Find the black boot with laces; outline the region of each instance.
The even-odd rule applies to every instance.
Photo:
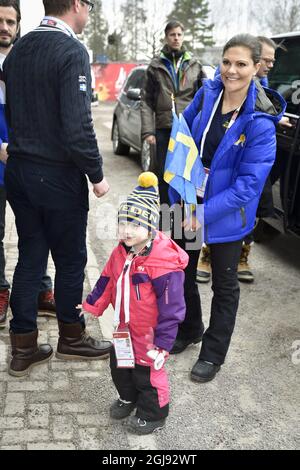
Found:
[[[144,420],[140,418],[137,416],[132,416],[128,419],[127,424],[127,430],[135,434],[142,435],[146,435],[159,430],[163,428],[165,426],[166,420],[165,418],[157,421],[150,421]]]
[[[126,401],[119,398],[118,400],[117,400],[111,405],[110,410],[110,416],[111,418],[119,420],[119,419],[123,419],[129,416],[136,406],[135,403],[130,402],[126,402]]]

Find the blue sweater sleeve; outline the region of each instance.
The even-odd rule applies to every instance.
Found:
[[[60,70],[60,108],[61,120],[64,132],[65,140],[65,144],[71,157],[74,162],[83,172],[87,174],[92,183],[98,183],[103,179],[102,166],[102,158],[99,151],[93,125],[90,103],[90,93],[91,77],[89,61],[87,51],[77,48],[68,53]],[[82,84],[80,87],[80,80],[82,80]]]

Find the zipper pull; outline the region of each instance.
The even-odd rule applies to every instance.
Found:
[[[165,291],[165,302],[167,306],[169,303],[169,281],[167,281],[167,283]]]

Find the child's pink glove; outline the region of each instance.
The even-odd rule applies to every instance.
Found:
[[[154,361],[154,369],[156,370],[160,370],[163,366],[165,362],[166,356],[167,358],[169,354],[167,351],[157,348],[156,349],[152,349],[147,352],[147,356]]]

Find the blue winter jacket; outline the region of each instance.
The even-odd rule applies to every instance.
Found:
[[[247,98],[244,104],[244,109],[233,125],[224,136],[213,158],[204,198],[204,207],[205,243],[221,243],[234,241],[242,239],[253,230],[255,221],[257,207],[264,184],[274,162],[276,151],[276,143],[275,124],[281,119],[286,107],[286,103],[278,93],[269,89],[264,89],[257,81],[250,84]],[[207,80],[183,113],[196,143],[199,149],[203,133],[206,127],[216,101],[223,87],[221,79],[217,77],[213,80]]]
[[[267,87],[269,86],[269,82],[267,77],[263,77],[259,78],[259,80],[260,82],[263,87]]]
[[[8,142],[8,129],[6,121],[5,110],[6,99],[5,98],[5,85],[2,79],[2,71],[0,68],[0,147],[3,142],[6,143]],[[5,164],[1,162],[0,163],[0,186],[4,186],[4,176]]]

